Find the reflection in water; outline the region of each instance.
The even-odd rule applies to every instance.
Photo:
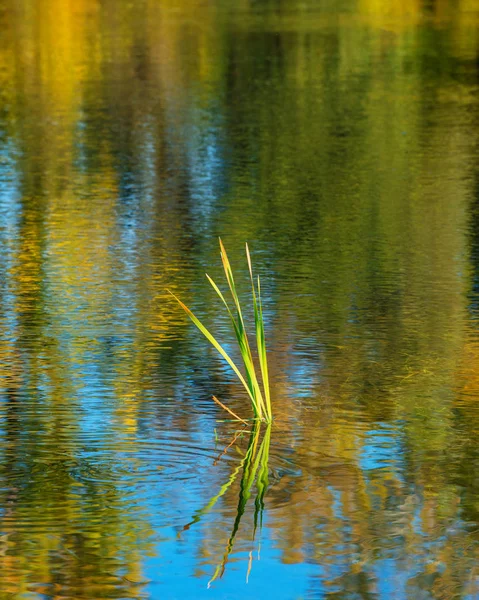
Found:
[[[220,3],[89,0],[0,0],[0,563],[0,596],[24,598],[229,598],[396,598],[473,599],[479,595],[479,482],[478,208],[479,15],[475,0],[295,2],[245,0],[228,9]],[[210,399],[213,392],[234,408],[245,402],[229,372],[181,316],[165,291],[167,287],[191,305],[223,340],[229,324],[206,301],[210,292],[202,274],[215,260],[218,234],[223,237],[235,269],[245,240],[253,242],[264,290],[275,420],[271,436],[237,440],[215,465],[219,451],[231,442],[231,425]],[[262,519],[261,552],[245,584],[254,534]],[[196,526],[177,536],[193,513]],[[219,563],[216,581],[205,589]],[[257,502],[246,502],[256,488]]]
[[[265,426],[265,430],[263,433],[260,422],[256,421],[251,431],[247,448],[243,458],[225,483],[221,487],[219,492],[201,509],[196,512],[192,521],[183,527],[183,531],[187,530],[194,524],[199,522],[202,516],[211,510],[217,502],[229,489],[235,482],[241,471],[241,478],[238,496],[238,503],[232,531],[228,539],[225,552],[220,563],[216,568],[208,586],[216,579],[223,576],[227,562],[232,551],[238,530],[255,482],[257,491],[254,503],[254,525],[252,538],[254,542],[258,525],[261,529],[264,506],[264,498],[268,485],[268,463],[271,434],[271,424]],[[221,454],[222,457],[245,431],[240,431],[234,436],[233,440]],[[251,572],[252,562],[252,549],[249,554],[250,558],[246,580]]]

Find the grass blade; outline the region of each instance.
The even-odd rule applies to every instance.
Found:
[[[251,386],[251,390],[257,401],[260,412],[260,418],[263,419],[266,408],[261,390],[256,375],[256,371],[252,354],[247,335],[240,303],[235,284],[232,269],[224,246],[220,237],[219,241],[221,257],[225,274],[236,309],[237,315],[237,323],[235,331],[240,348],[244,364]]]
[[[265,337],[263,312],[262,308],[261,291],[260,279],[258,275],[257,283],[258,289],[258,317],[256,325],[256,330],[258,350],[260,366],[263,382],[268,417],[271,421],[272,415],[269,381],[269,374],[267,356]]]
[[[257,398],[257,388],[258,386],[255,374],[254,365],[244,329],[240,329],[243,320],[236,321],[222,293],[212,278],[207,274],[205,275],[225,306],[230,317],[243,360],[245,366],[247,382],[251,395]],[[264,407],[260,406],[259,408],[260,418],[262,418],[261,409]]]
[[[246,252],[252,289],[256,340],[261,376],[263,383],[263,390],[259,384],[255,363],[246,331],[242,310],[236,287],[232,269],[224,246],[221,239],[219,239],[221,259],[227,282],[234,304],[234,310],[231,309],[222,292],[212,278],[206,273],[206,277],[225,307],[231,320],[245,369],[245,375],[243,375],[235,363],[211,333],[182,301],[174,294],[168,290],[196,326],[229,364],[246,390],[251,400],[254,413],[256,418],[263,421],[271,422],[272,416],[268,370],[261,295],[260,281],[258,276],[257,291],[254,282],[252,264],[248,246],[246,243]],[[214,397],[215,401],[237,419],[242,420]]]
[[[267,420],[270,421],[272,417],[269,382],[269,376],[267,360],[266,347],[264,329],[264,323],[261,299],[261,294],[260,279],[258,275],[257,282],[258,291],[256,292],[254,281],[251,258],[248,245],[246,242],[246,253],[250,276],[252,291],[254,313],[258,356],[262,376],[264,393],[265,399]]]
[[[228,363],[234,371],[247,391],[253,403],[254,408],[257,410],[257,405],[256,400],[241,373],[233,361],[224,349],[209,331],[184,303],[174,294],[169,289],[168,291],[175,299],[197,327],[220,354]]]

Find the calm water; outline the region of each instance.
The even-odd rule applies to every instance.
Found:
[[[0,599],[38,598],[356,600],[479,599],[479,6],[476,0],[316,0],[212,1],[191,0],[0,0]],[[276,419],[270,432],[242,433],[210,399],[213,393],[248,417],[245,395],[227,368],[165,292],[168,287],[198,311],[223,339],[229,340],[228,325],[203,275],[206,270],[221,281],[217,237],[221,235],[229,251],[243,293],[248,289],[243,247],[248,240],[263,283]]]

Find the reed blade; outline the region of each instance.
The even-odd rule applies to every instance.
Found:
[[[231,367],[247,391],[252,401],[256,413],[258,409],[256,400],[243,376],[233,361],[224,349],[209,331],[194,314],[174,293],[169,290],[167,290],[175,299],[196,326],[227,362]]]
[[[270,396],[269,377],[265,338],[263,313],[262,308],[260,278],[257,278],[257,293],[255,287],[251,259],[248,245],[246,242],[246,253],[250,276],[255,322],[256,337],[259,363],[262,376],[267,420],[270,421],[272,417],[271,403]]]
[[[270,421],[272,417],[271,399],[270,394],[269,375],[267,355],[265,336],[263,312],[262,305],[260,279],[258,275],[257,283],[258,289],[258,317],[256,323],[256,330],[258,350],[259,359],[263,382],[267,412]]]
[[[236,287],[232,269],[224,246],[221,239],[219,239],[220,251],[223,268],[234,305],[233,310],[229,305],[225,297],[213,279],[206,273],[206,277],[225,307],[232,323],[234,332],[239,348],[244,366],[245,374],[243,375],[239,368],[212,334],[180,299],[168,289],[168,291],[175,299],[196,326],[232,368],[249,395],[255,417],[263,421],[271,422],[272,416],[268,370],[262,306],[261,297],[260,281],[258,276],[257,292],[255,286],[251,258],[247,243],[246,252],[252,289],[256,340],[258,358],[263,386],[259,385],[259,377],[246,330],[241,306]]]
[[[255,372],[255,369],[242,319],[235,319],[224,296],[212,278],[206,273],[206,277],[226,308],[231,320],[246,372],[246,379],[252,396],[259,400],[258,405],[259,415],[262,419],[262,412],[264,412],[264,408],[261,395],[258,396],[258,385]]]
[[[234,317],[224,296],[219,288],[212,278],[206,273],[207,274],[205,274],[209,282],[218,295],[222,301],[227,310],[230,317],[233,322],[233,323],[236,327],[236,321],[235,323]]]
[[[235,327],[235,331],[240,348],[245,368],[248,374],[248,377],[251,382],[252,392],[257,400],[257,403],[260,410],[260,418],[263,419],[267,408],[257,379],[255,366],[244,322],[240,301],[237,293],[233,274],[226,250],[220,237],[219,241],[221,258],[225,274],[235,306],[237,315],[237,327]]]

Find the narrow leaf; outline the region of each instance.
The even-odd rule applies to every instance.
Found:
[[[215,402],[222,408],[228,412],[230,414],[237,420],[247,425],[247,421],[246,421],[242,419],[238,416],[230,409],[220,401],[217,397],[213,395],[212,397]]]
[[[254,404],[256,404],[255,399],[241,373],[233,361],[222,347],[208,330],[182,301],[174,294],[169,290],[167,290],[175,299],[197,327],[228,363],[232,368],[249,394]]]

